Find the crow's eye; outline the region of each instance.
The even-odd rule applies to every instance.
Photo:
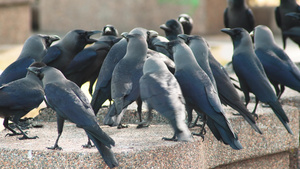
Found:
[[[77,34],[79,34],[79,36],[85,36],[86,34],[86,32],[81,32]]]
[[[234,31],[235,34],[239,34],[241,31],[237,29],[235,30]]]

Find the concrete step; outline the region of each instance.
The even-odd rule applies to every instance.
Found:
[[[172,128],[168,125],[163,123],[152,125],[149,128],[137,129],[135,124],[130,124],[130,127],[125,129],[118,129],[114,127],[101,126],[101,128],[115,140],[116,144],[113,150],[120,163],[120,168],[227,168],[231,168],[235,166],[244,166],[241,168],[289,168],[290,162],[290,151],[298,148],[299,144],[299,108],[285,105],[283,107],[287,114],[290,120],[289,124],[295,135],[289,135],[270,108],[259,107],[258,112],[259,118],[257,122],[258,126],[262,131],[263,135],[257,134],[241,116],[227,115],[244,148],[241,150],[234,150],[228,146],[221,143],[214,138],[208,128],[204,141],[199,137],[195,136],[192,142],[187,143],[164,141],[161,137],[172,137],[173,133]],[[0,163],[5,168],[9,168],[18,166],[24,168],[98,168],[105,168],[102,158],[95,148],[91,149],[84,149],[80,146],[86,143],[87,139],[85,132],[71,123],[67,122],[64,127],[64,131],[58,144],[64,149],[61,151],[54,151],[46,149],[47,146],[52,146],[57,136],[56,126],[56,122],[39,122],[45,127],[41,128],[32,128],[27,131],[30,136],[38,135],[40,138],[33,140],[18,140],[17,137],[5,137],[7,130],[0,131]],[[226,109],[227,114],[234,113],[233,109]],[[200,128],[194,128],[190,131],[198,132]]]

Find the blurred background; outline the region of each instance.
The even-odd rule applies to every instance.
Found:
[[[125,0],[127,1],[113,0],[108,1],[102,0],[9,0],[0,0],[0,44],[8,44],[23,43],[30,34],[34,32],[51,33],[55,33],[59,35],[63,35],[70,30],[79,28],[93,30],[100,29],[107,24],[113,24],[120,32],[129,31],[135,27],[143,27],[155,30],[162,34],[162,30],[159,29],[159,25],[172,18],[176,19],[179,14],[184,13],[190,14],[194,21],[193,34],[204,35],[214,35],[223,34],[219,31],[224,27],[223,20],[223,12],[227,5],[227,0],[153,0],[149,1],[143,0]],[[275,22],[274,11],[275,7],[279,5],[280,0],[248,0],[248,4],[255,16],[255,25],[262,24],[269,26],[275,34],[280,32]]]

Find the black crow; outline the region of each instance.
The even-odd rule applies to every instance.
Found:
[[[117,31],[113,26],[109,25],[103,28],[102,35],[94,44],[88,47],[87,47],[78,53],[73,59],[67,67],[64,73],[67,79],[68,79],[76,83],[80,88],[84,83],[89,81],[90,85],[89,86],[89,92],[92,96],[93,89],[93,85],[97,78],[101,67],[104,60],[106,56],[110,49],[114,44],[118,40],[117,37],[118,36]],[[112,33],[114,32],[115,34]]]
[[[139,80],[143,73],[142,71],[143,65],[146,59],[148,47],[146,39],[148,38],[143,35],[139,34],[134,34],[130,33],[123,36],[128,40],[127,51],[125,55],[118,63],[114,69],[112,74],[111,85],[111,95],[114,103],[110,109],[115,112],[116,116],[122,114],[123,109],[127,107],[130,104],[138,99],[140,95],[139,92]],[[138,111],[141,119],[141,107]],[[115,121],[116,125],[119,125],[120,122]],[[112,114],[109,110],[110,118]]]
[[[22,49],[22,50],[19,56],[16,61],[15,61],[5,68],[0,77],[0,86],[2,85],[18,79],[22,78],[26,76],[27,72],[26,68],[27,68],[35,61],[41,61],[46,53],[48,48],[54,41],[59,40],[59,37],[55,35],[46,35],[37,34],[30,36],[25,42]]]
[[[279,6],[275,8],[275,17],[277,26],[281,29],[281,30],[283,45],[284,50],[286,47],[286,40],[288,37],[293,41],[299,45],[300,45],[300,35],[299,31],[300,23],[299,21],[293,19],[292,17],[286,16],[286,14],[293,12],[299,13],[300,11],[300,7],[297,3],[296,0],[281,0]]]
[[[7,134],[11,136],[16,135],[24,135],[19,139],[34,139],[38,136],[33,137],[29,137],[18,125],[19,119],[28,113],[33,109],[38,107],[42,102],[44,97],[44,93],[42,83],[36,75],[29,71],[28,71],[25,77],[24,77],[3,85],[0,88],[0,117],[4,118],[4,124],[3,122],[4,127],[10,130],[13,134]],[[10,118],[14,119],[12,121],[16,127],[22,132],[18,133],[9,126],[8,127],[8,122]],[[30,66],[34,66],[37,64],[34,63]]]
[[[56,68],[63,72],[68,66],[75,56],[77,54],[82,50],[83,50],[86,45],[89,44],[96,42],[95,38],[94,40],[89,37],[97,33],[99,33],[102,31],[94,31],[76,30],[72,30],[67,33],[63,38],[54,45],[51,46],[48,50],[42,61],[43,62],[49,66],[55,67]]]
[[[71,81],[65,78],[65,77],[61,71],[55,68],[50,66],[46,66],[45,64],[40,62],[40,65],[34,67],[32,66],[28,68],[31,72],[35,73],[37,77],[39,77],[43,84],[45,95],[44,99],[51,108],[56,111],[57,117],[57,122],[58,136],[55,143],[53,147],[47,147],[50,149],[62,149],[58,146],[58,142],[63,130],[64,122],[66,119],[76,124],[78,127],[83,128],[88,136],[93,142],[102,156],[107,165],[111,168],[118,166],[118,163],[113,152],[112,153],[111,147],[115,145],[114,140],[102,130],[98,124],[97,120],[89,101],[85,95],[77,85]]]
[[[177,19],[182,25],[184,33],[183,31],[183,33],[189,35],[191,34],[193,27],[193,19],[187,14],[180,14]]]
[[[239,141],[237,134],[235,134],[232,128],[230,123],[227,119],[225,115],[219,98],[217,92],[208,76],[202,69],[197,62],[193,53],[191,49],[181,40],[175,40],[168,43],[162,43],[155,44],[163,46],[167,48],[172,48],[175,64],[175,76],[180,85],[187,106],[193,109],[198,113],[205,113],[207,120],[207,124],[210,129],[216,138],[226,144],[229,144],[232,148],[238,150],[243,148]]]
[[[228,5],[224,12],[224,24],[226,28],[232,28],[241,27],[245,29],[249,32],[251,32],[254,28],[254,21],[255,23],[254,17],[252,11],[247,5],[245,0],[227,0],[227,3]]]
[[[300,92],[300,70],[284,51],[275,43],[272,31],[268,27],[263,25],[258,25],[260,26],[255,27],[254,33],[255,47],[255,52],[260,60],[269,79],[271,83],[274,87],[276,91],[276,95],[280,98],[281,94],[284,92],[285,86],[289,87],[294,90]],[[280,85],[280,90],[279,88]]]
[[[165,34],[165,36],[169,41],[177,39],[177,35],[179,34],[183,34],[183,28],[180,22],[174,19],[171,19],[167,21],[165,22],[167,23],[160,25],[160,28],[164,30]]]
[[[253,117],[244,104],[232,83],[225,69],[215,59],[210,50],[208,44],[204,38],[199,36],[191,35],[190,36],[184,35],[179,35],[179,37],[183,38],[189,46],[193,52],[196,59],[201,68],[205,71],[213,83],[218,93],[219,97],[221,101],[224,105],[228,105],[239,112],[252,127],[255,131],[261,134],[262,133],[257,126],[255,121]]]
[[[140,79],[140,93],[142,100],[147,103],[148,110],[151,115],[151,109],[154,109],[168,119],[174,131],[174,135],[171,139],[165,138],[163,139],[170,140],[187,141],[191,141],[192,137],[190,132],[185,122],[185,102],[179,85],[176,79],[173,75],[168,69],[166,65],[160,58],[154,57],[149,57],[146,61],[143,67],[143,75]]]
[[[105,59],[104,60],[102,65],[98,76],[98,80],[96,84],[94,92],[93,92],[91,104],[95,113],[97,114],[103,103],[107,100],[112,100],[111,97],[111,83],[112,73],[117,63],[125,56],[127,49],[127,41],[124,37],[122,39],[112,46]],[[133,33],[138,33],[143,34],[146,38],[147,34],[147,30],[143,28],[135,28],[130,32]],[[112,124],[104,122],[104,124],[108,124],[106,125]]]
[[[289,120],[281,105],[278,100],[276,95],[272,87],[264,70],[263,66],[254,51],[253,45],[249,34],[246,30],[242,28],[237,28],[229,29],[223,28],[221,31],[231,36],[234,48],[234,50],[232,58],[232,62],[233,68],[239,80],[241,88],[243,92],[245,97],[246,105],[249,103],[250,99],[249,94],[250,92],[254,94],[256,99],[255,109],[254,107],[253,113],[255,113],[259,101],[260,101],[268,104],[285,127],[289,133],[293,133],[290,128],[288,124]]]

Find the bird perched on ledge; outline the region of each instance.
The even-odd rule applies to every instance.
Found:
[[[96,42],[95,38],[94,40],[89,37],[97,33],[99,33],[102,31],[94,31],[76,30],[72,30],[67,33],[63,38],[54,45],[53,45],[49,48],[42,61],[43,62],[49,66],[55,67],[64,73],[65,70],[76,54],[83,50],[86,45],[89,44]]]
[[[45,100],[52,109],[56,111],[57,115],[57,122],[58,136],[55,143],[53,147],[49,147],[49,149],[62,149],[58,146],[58,142],[63,130],[64,122],[66,119],[76,124],[78,127],[83,128],[88,136],[93,142],[102,156],[107,165],[111,168],[118,166],[118,163],[111,149],[115,144],[114,140],[103,131],[98,124],[94,113],[89,101],[85,95],[77,85],[71,81],[65,78],[61,71],[51,66],[46,66],[44,63],[40,62],[32,66],[27,69],[32,72],[42,81],[45,94]]]
[[[79,52],[72,60],[65,70],[64,74],[66,78],[72,81],[78,85],[80,88],[85,82],[89,81],[90,85],[89,86],[89,91],[92,96],[93,89],[93,85],[97,78],[101,67],[104,60],[111,47],[118,41],[117,36],[118,36],[117,31],[112,25],[108,25],[103,28],[102,35],[95,43]]]
[[[266,73],[271,83],[274,87],[276,91],[276,95],[280,98],[281,94],[284,92],[285,86],[289,87],[294,90],[300,92],[300,70],[284,51],[276,45],[272,31],[268,27],[263,25],[258,25],[260,26],[255,27],[254,33],[255,47],[255,52],[262,64]],[[280,90],[279,88],[280,85]]]
[[[262,134],[261,130],[258,127],[253,117],[249,111],[245,106],[242,100],[237,92],[228,75],[226,71],[217,61],[212,54],[206,41],[203,37],[192,35],[179,35],[189,46],[193,52],[196,59],[201,68],[204,70],[211,80],[217,91],[222,104],[228,105],[239,112],[244,118],[252,127],[258,133]]]
[[[151,110],[154,109],[168,119],[174,131],[174,135],[171,139],[167,138],[162,138],[168,140],[189,141],[193,140],[191,134],[185,122],[185,102],[179,85],[176,79],[173,75],[168,69],[165,63],[160,58],[156,57],[149,57],[146,61],[143,67],[143,76],[139,79],[140,87],[140,91],[141,99],[147,103],[148,111],[151,115]]]
[[[4,118],[3,126],[12,132],[12,134],[8,134],[9,136],[20,135],[24,136],[18,139],[34,139],[38,136],[33,137],[29,137],[18,125],[19,119],[28,113],[33,109],[38,107],[42,102],[44,97],[44,93],[42,84],[38,77],[35,76],[32,72],[28,71],[27,75],[23,78],[19,79],[3,85],[0,88],[0,117]],[[19,133],[14,130],[8,125],[8,121],[11,117],[13,119],[12,121],[15,127],[19,129],[21,133]],[[34,62],[31,66],[35,66]]]
[[[175,40],[167,43],[160,42],[156,44],[169,49],[172,50],[174,58],[175,66],[175,73],[174,75],[179,83],[184,97],[186,102],[186,107],[193,109],[200,115],[202,115],[198,113],[204,113],[207,118],[207,124],[217,140],[222,141],[224,144],[229,145],[234,149],[238,150],[243,148],[240,142],[239,142],[237,134],[233,130],[230,123],[226,117],[217,93],[211,81],[207,75],[202,69],[197,62],[190,48],[181,40]]]
[[[35,61],[41,61],[46,53],[52,42],[59,40],[59,37],[55,35],[50,35],[34,34],[36,35],[31,35],[25,42],[23,46],[22,50],[16,61],[15,61],[8,66],[6,68],[2,73],[0,77],[0,86],[2,85],[18,79],[22,78],[26,76],[27,72],[26,68],[27,68]]]
[[[256,101],[255,107],[253,111],[253,115],[255,112],[259,101],[266,103],[271,107],[273,111],[285,127],[287,131],[291,134],[293,133],[288,124],[289,120],[286,114],[278,100],[276,95],[272,88],[272,87],[264,70],[263,66],[254,51],[252,42],[251,38],[249,34],[245,29],[241,28],[228,29],[224,28],[221,31],[227,34],[231,37],[233,43],[234,49],[232,58],[232,62],[233,68],[239,80],[241,88],[243,92],[245,97],[246,104],[247,106],[250,100],[249,92],[254,93]]]
[[[122,35],[128,40],[127,51],[125,55],[118,63],[114,69],[112,74],[111,85],[111,95],[114,102],[116,113],[118,115],[130,104],[140,98],[139,80],[143,73],[142,71],[145,60],[146,60],[148,47],[147,43],[146,38],[143,34],[134,34],[128,33],[130,34]],[[139,116],[141,114],[140,109]]]

